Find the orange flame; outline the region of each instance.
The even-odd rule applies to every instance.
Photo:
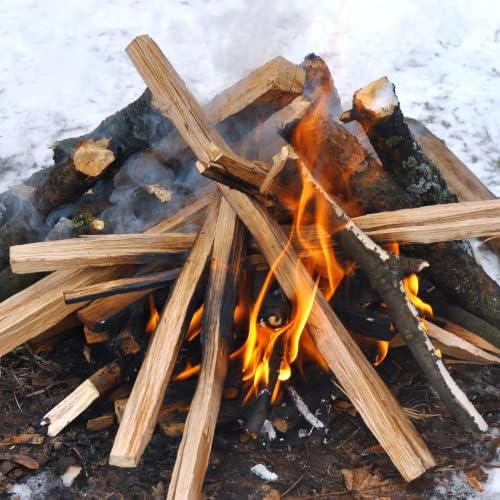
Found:
[[[189,342],[193,341],[196,337],[200,335],[202,330],[202,320],[204,308],[203,303],[196,311],[192,316],[188,330],[186,334],[186,338]]]
[[[160,316],[155,306],[153,294],[150,294],[148,298],[149,300],[150,316],[146,325],[145,328],[146,333],[151,334],[155,331],[158,323],[160,319]]]

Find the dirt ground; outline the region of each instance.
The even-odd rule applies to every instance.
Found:
[[[457,498],[466,498],[486,481],[489,464],[495,457],[500,441],[491,434],[469,435],[456,426],[440,406],[406,349],[393,349],[378,370],[405,408],[412,412],[414,424],[432,451],[438,463],[436,468],[410,484],[404,482],[354,409],[332,381],[331,376],[314,367],[306,368],[306,380],[298,377],[292,383],[311,409],[325,425],[324,429],[313,429],[300,415],[289,398],[284,395],[275,407],[271,418],[277,430],[277,438],[270,443],[266,438],[247,439],[241,428],[249,407],[240,405],[241,397],[223,401],[204,488],[206,497],[219,499],[300,498],[444,498],[452,495]],[[175,423],[184,421],[185,412],[173,412],[163,431],[158,428],[137,469],[123,469],[107,466],[107,459],[117,427],[97,432],[86,431],[87,419],[113,412],[113,404],[109,397],[101,399],[56,437],[48,438],[44,427],[39,425],[42,416],[106,361],[107,352],[98,353],[94,365],[87,363],[82,355],[83,335],[76,333],[61,342],[49,353],[35,356],[26,348],[21,348],[1,359],[0,388],[1,439],[23,433],[42,435],[40,444],[0,445],[0,498],[15,498],[9,491],[12,485],[19,498],[43,499],[145,499],[164,498],[180,439]],[[500,371],[498,367],[454,364],[451,371],[493,429],[499,426]],[[197,381],[194,379],[169,385],[166,402],[189,401]],[[259,462],[278,475],[277,481],[267,483],[251,473],[251,467]],[[81,466],[81,472],[71,487],[64,487],[59,476],[72,464]],[[238,366],[233,366],[226,385],[240,392]],[[463,483],[457,490],[457,478],[463,478]]]

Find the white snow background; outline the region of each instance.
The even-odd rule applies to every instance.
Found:
[[[292,0],[150,0],[1,0],[0,5],[0,193],[41,167],[51,165],[51,146],[56,140],[90,131],[105,117],[134,100],[143,91],[144,85],[123,51],[134,36],[147,33],[155,39],[197,97],[205,101],[272,57],[282,55],[298,64],[307,53],[314,52],[325,58],[332,70],[345,107],[349,106],[353,91],[385,74],[394,82],[404,114],[421,120],[449,146],[496,194],[500,195],[500,3],[492,0],[387,0],[383,2],[364,0],[327,0],[311,2]],[[499,471],[490,483],[493,487],[483,498],[499,492]]]

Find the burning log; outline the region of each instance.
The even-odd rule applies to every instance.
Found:
[[[210,275],[205,303],[203,321],[203,354],[197,388],[186,421],[182,440],[178,449],[176,462],[173,469],[167,498],[199,498],[209,458],[227,370],[237,289],[241,268],[243,244],[243,227],[228,202],[222,199],[216,226],[211,260]]]
[[[180,272],[179,268],[161,272],[150,273],[135,277],[119,279],[93,285],[74,290],[64,292],[64,297],[66,304],[71,304],[86,301],[90,301],[114,295],[125,294],[138,291],[152,290],[166,286],[167,283],[177,278]]]
[[[129,266],[112,266],[105,268],[89,268],[77,270],[63,270],[52,273],[23,291],[16,294],[0,304],[0,356],[5,354],[60,322],[60,321],[85,305],[84,303],[68,305],[64,302],[64,291],[114,279],[131,271]],[[176,229],[183,225],[199,219],[200,214],[204,213],[212,197],[211,189],[197,200],[147,231],[153,234]],[[115,304],[117,298],[112,297],[96,300],[92,305],[100,301],[100,308],[109,301]],[[85,322],[83,309],[80,318]],[[126,297],[131,294],[121,296]]]
[[[94,401],[111,389],[117,386],[121,377],[121,369],[118,362],[114,361],[100,369],[87,379],[42,418],[41,425],[48,425],[48,435],[52,437],[57,435],[60,432],[71,422],[87,409]]]
[[[65,240],[50,241],[16,246],[11,247],[11,266],[13,271],[19,273],[39,272],[90,267],[105,267],[115,265],[134,264],[148,262],[152,260],[164,258],[170,254],[185,252],[194,242],[196,235],[192,233],[171,233],[147,234],[115,234],[83,237]]]
[[[293,250],[287,243],[287,238],[280,228],[269,216],[263,207],[243,194],[225,187],[219,188],[257,241],[268,262],[274,264],[275,275],[286,295],[292,300],[299,289],[308,296],[316,296],[308,321],[309,330],[319,350],[336,376],[367,425],[377,438],[400,472],[408,480],[413,479],[434,465],[433,458],[425,445],[412,426],[396,401],[333,312],[321,292],[317,291],[313,281]]]
[[[174,367],[181,344],[184,330],[189,320],[188,311],[199,280],[205,268],[213,243],[220,197],[216,196],[213,201],[204,224],[196,240],[189,256],[175,284],[170,297],[164,309],[152,340],[136,380],[131,394],[110,455],[109,464],[122,467],[136,467],[152,435],[163,397]]]
[[[343,115],[342,120],[357,120],[362,124],[383,163],[385,170],[410,199],[413,206],[455,202],[457,198],[449,189],[443,176],[433,162],[423,153],[405,122],[394,87],[386,78],[381,78],[355,93],[353,100],[353,109]],[[458,302],[462,307],[498,328],[500,327],[500,288],[475,261],[467,244],[463,242],[449,242],[434,245],[414,246],[411,250],[412,255],[427,260],[431,266],[425,271],[429,277],[445,294]],[[379,211],[381,206],[374,206],[375,211]]]
[[[432,457],[395,400],[337,318],[319,291],[309,319],[312,334],[319,349],[372,430],[406,479],[411,480],[435,464]],[[210,139],[199,142],[200,126],[193,132],[191,128],[186,128],[185,123],[206,124],[201,110],[154,42],[146,36],[134,39],[128,50],[129,55],[157,99],[161,99],[164,107],[186,141],[200,157],[210,162],[201,166],[202,171],[209,176],[214,169],[218,178],[223,177],[222,168],[213,163],[204,147],[212,148],[215,140],[217,149],[225,149],[224,141],[207,126],[203,126],[203,133],[208,131]],[[221,186],[219,188],[257,241],[268,261],[276,266],[276,276],[287,297],[294,298],[297,289],[314,297],[315,287],[311,277],[299,262],[293,250],[288,247],[286,237],[279,227],[260,206],[242,194]],[[242,185],[236,178],[241,170],[245,185],[251,182],[255,185],[262,181],[262,175],[255,175],[250,179],[247,174],[252,170],[252,164],[244,161],[240,170],[237,157],[229,152],[226,157],[232,160],[231,169],[227,172],[228,183]],[[124,464],[135,463],[127,460]]]

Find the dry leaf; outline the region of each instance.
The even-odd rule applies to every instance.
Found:
[[[373,465],[352,469],[342,469],[341,471],[346,488],[349,492],[356,493],[356,498],[365,499],[375,499],[388,498],[394,493],[404,491],[405,486],[401,479],[383,479],[377,472],[373,472]]]
[[[470,486],[475,490],[478,492],[483,492],[484,488],[477,478],[475,476],[475,472],[477,471],[468,471],[466,475],[467,481],[469,485]]]

